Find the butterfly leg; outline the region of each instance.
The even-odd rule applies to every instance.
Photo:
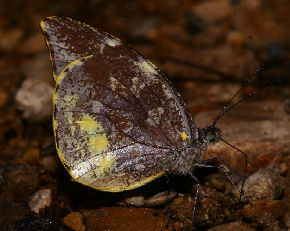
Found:
[[[166,224],[166,228],[168,228],[170,222],[171,216],[171,209],[170,202],[171,204],[170,199],[170,181],[169,176],[169,172],[167,169],[165,176],[166,178],[168,198],[168,218]]]
[[[195,164],[196,167],[207,168],[213,168],[222,169],[226,175],[228,179],[234,188],[240,193],[241,197],[243,197],[246,202],[247,200],[245,196],[244,196],[242,192],[236,185],[233,181],[226,169],[222,166],[207,165],[205,164]]]
[[[220,161],[228,168],[238,176],[243,178],[244,176],[238,172],[238,171],[234,169],[227,163],[225,159],[218,155],[202,161],[202,163],[207,165],[207,163],[213,161],[217,159]]]
[[[195,196],[194,200],[193,215],[192,220],[192,224],[194,224],[195,219],[195,215],[197,202],[199,191],[200,182],[199,181],[191,172],[190,175],[197,183]]]

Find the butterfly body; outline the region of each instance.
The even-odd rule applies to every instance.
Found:
[[[53,99],[53,124],[57,151],[62,163],[76,181],[99,190],[115,192],[132,189],[143,185],[168,172],[183,175],[191,174],[195,165],[202,162],[209,140],[207,130],[197,128],[189,112],[180,96],[155,66],[134,50],[123,44],[119,39],[81,23],[67,18],[51,17],[44,19],[41,23],[41,28],[46,37],[46,42],[50,51],[51,61],[53,65],[53,74],[56,84]]]

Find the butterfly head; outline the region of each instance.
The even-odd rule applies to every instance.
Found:
[[[205,136],[210,143],[215,143],[219,142],[219,141],[221,137],[221,133],[220,129],[214,126],[209,126],[205,128],[204,127],[204,132]]]

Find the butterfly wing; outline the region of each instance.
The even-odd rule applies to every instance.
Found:
[[[70,63],[80,58],[93,54],[104,54],[113,56],[117,55],[118,56],[126,51],[128,55],[137,57],[133,49],[128,49],[126,45],[123,45],[119,39],[114,37],[111,35],[96,29],[85,24],[65,17],[54,17],[48,17],[42,20],[40,24],[40,28],[46,37],[46,43],[50,52],[53,71],[53,76],[55,80],[60,73]]]
[[[197,129],[183,102],[180,97],[155,67],[136,52],[120,44],[124,53],[108,54],[99,53],[82,57],[71,62],[66,67],[59,75],[56,82],[56,89],[54,95],[54,128],[58,152],[61,160],[74,179],[91,187],[106,191],[121,191],[138,187],[165,173],[170,166],[174,154],[172,149],[185,146],[188,140],[197,139]],[[180,135],[187,134],[187,140]]]

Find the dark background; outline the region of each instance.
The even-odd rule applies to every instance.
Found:
[[[272,85],[231,111],[218,122],[224,138],[247,153],[249,162],[248,175],[271,164],[275,164],[284,178],[289,182],[290,126],[289,117],[290,110],[289,45],[289,0],[214,0],[200,1],[162,0],[108,1],[104,0],[82,1],[42,1],[0,0],[0,230],[15,230],[16,222],[19,230],[34,230],[26,224],[47,226],[47,230],[67,229],[65,224],[80,230],[86,226],[88,230],[104,230],[103,223],[116,223],[115,230],[159,230],[163,230],[167,217],[167,206],[152,210],[137,209],[132,213],[140,217],[134,217],[126,207],[117,208],[128,195],[124,193],[117,194],[101,193],[72,182],[58,160],[54,146],[51,117],[51,97],[54,85],[49,60],[49,54],[39,27],[40,20],[47,16],[67,16],[103,30],[112,34],[124,41],[149,59],[165,73],[182,95],[199,126],[203,127],[212,123],[218,111],[244,82],[260,67],[256,83],[242,90],[238,100],[262,86],[273,81],[280,86]],[[241,155],[224,144],[220,143],[208,149],[207,156],[222,155],[228,161],[232,168],[241,172],[244,168],[244,160]],[[41,196],[40,189],[47,189],[49,193],[50,206],[42,206],[37,216],[31,215],[31,196],[35,193]],[[273,214],[270,227],[286,228],[289,223],[289,210],[280,216]],[[164,179],[132,193],[145,195],[164,190]],[[206,229],[230,221],[244,219],[241,214],[218,222],[200,222],[200,229]],[[193,227],[184,225],[190,218],[190,214],[184,217],[176,215],[174,226],[177,230],[189,230]],[[265,221],[247,217],[247,222],[254,228],[266,228]],[[171,181],[177,192],[193,195],[190,189],[177,185]],[[278,200],[289,199],[289,183]],[[110,216],[105,215],[99,216],[104,206],[111,206]],[[68,225],[78,221],[78,226]]]

